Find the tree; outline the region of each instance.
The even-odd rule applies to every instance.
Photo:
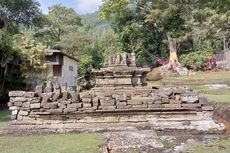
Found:
[[[17,30],[17,26],[19,23],[23,24],[27,24],[27,25],[32,23],[36,17],[40,15],[39,4],[37,1],[33,0],[16,0],[12,1],[8,0],[1,0],[0,5],[0,29],[4,27],[7,29],[12,32],[15,31],[16,28]]]
[[[56,42],[60,41],[63,35],[69,33],[76,31],[79,26],[81,26],[81,19],[79,16],[73,9],[69,8],[59,5],[55,5],[49,8],[49,13],[45,16],[43,16],[43,21],[42,19],[43,25],[44,25],[42,29],[38,30],[35,36],[42,38],[45,37],[46,44],[52,47]]]

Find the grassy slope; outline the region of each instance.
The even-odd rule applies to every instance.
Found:
[[[8,136],[0,137],[0,153],[98,153],[99,151],[100,140],[99,135],[95,134],[63,134],[61,135],[32,136],[18,137]]]

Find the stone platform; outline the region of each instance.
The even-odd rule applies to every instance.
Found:
[[[45,88],[42,86],[37,86],[34,92],[17,91],[13,91],[9,93],[10,100],[8,104],[9,108],[12,112],[12,121],[9,129],[9,133],[55,133],[78,132],[90,132],[117,131],[127,129],[143,129],[166,130],[180,130],[201,132],[208,133],[219,133],[224,131],[224,126],[214,121],[212,117],[213,113],[213,108],[208,105],[206,98],[184,87],[171,87],[151,88],[144,86],[147,69],[138,68],[134,66],[135,61],[134,54],[123,53],[111,58],[110,65],[105,64],[105,68],[116,70],[121,63],[125,69],[130,71],[107,71],[108,69],[95,70],[94,73],[99,80],[94,88],[89,91],[80,94],[75,91],[67,91],[66,85],[52,84],[50,81]],[[125,82],[119,81],[118,77],[124,79],[125,73],[130,73],[128,78]],[[111,79],[109,82],[107,75]]]

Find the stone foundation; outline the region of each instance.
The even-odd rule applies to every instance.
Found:
[[[127,128],[149,128],[157,130],[188,130],[201,132],[214,133],[220,132],[224,130],[223,126],[213,121],[212,116],[213,112],[213,108],[207,104],[207,99],[185,88],[181,88],[177,87],[171,88],[154,89],[141,87],[129,89],[124,87],[120,88],[111,87],[106,90],[97,87],[81,96],[76,92],[66,91],[61,92],[61,88],[55,88],[51,90],[54,92],[45,92],[41,93],[35,92],[13,91],[9,93],[10,98],[9,107],[12,112],[12,122],[10,128],[10,133],[19,131],[23,132],[30,131],[31,133],[50,132],[58,133],[90,131],[98,131],[119,130]]]

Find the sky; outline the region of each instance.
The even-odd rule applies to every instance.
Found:
[[[47,14],[48,12],[48,7],[52,6],[56,4],[62,4],[62,6],[67,6],[65,7],[73,8],[77,13],[82,14],[90,13],[94,12],[98,10],[102,3],[102,0],[38,0],[41,6],[42,11]]]

